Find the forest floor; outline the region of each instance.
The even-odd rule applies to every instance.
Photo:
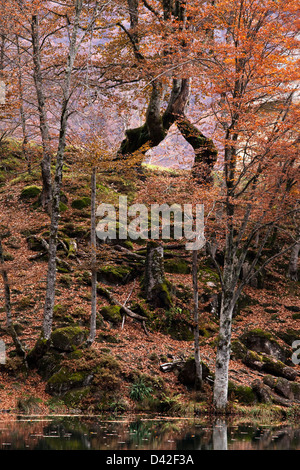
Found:
[[[23,188],[30,185],[40,184],[38,172],[28,176],[15,178],[16,170],[23,168],[25,162],[14,156],[14,163],[0,189],[0,227],[9,227],[10,235],[3,240],[6,256],[5,267],[8,273],[12,300],[13,323],[18,326],[19,337],[28,352],[33,347],[41,332],[47,270],[47,261],[43,258],[30,259],[37,253],[28,246],[27,236],[34,234],[45,234],[49,228],[49,218],[39,206],[34,205],[35,199],[22,200],[20,196]],[[180,397],[181,402],[188,404],[195,400],[195,393],[179,382],[176,374],[161,372],[160,364],[177,359],[185,359],[193,355],[193,341],[184,341],[176,339],[162,331],[149,328],[149,336],[146,335],[140,323],[127,317],[124,326],[112,327],[108,324],[100,325],[97,331],[97,338],[109,332],[119,341],[114,343],[97,340],[92,346],[95,350],[108,352],[119,360],[125,373],[135,369],[155,377],[160,377],[175,396]],[[253,300],[234,318],[232,339],[239,338],[243,332],[258,328],[275,334],[284,330],[299,330],[299,317],[295,313],[300,307],[300,285],[286,279],[286,259],[281,259],[266,269],[264,288],[247,287],[244,292]],[[89,208],[81,210],[72,208],[70,202],[78,197],[89,196],[88,179],[83,178],[81,184],[68,173],[63,189],[67,199],[66,207],[61,216],[61,225],[72,224],[82,228],[86,235],[77,239],[78,247],[76,257],[70,259],[71,271],[66,274],[58,272],[55,304],[63,307],[64,312],[75,318],[82,317],[87,328],[90,312],[90,285],[81,282],[82,274],[88,270],[88,248]],[[16,413],[20,411],[18,403],[27,397],[35,397],[38,404],[38,414],[51,414],[51,396],[45,392],[45,383],[34,369],[27,376],[15,369],[12,362],[8,370],[2,370],[0,377],[0,419],[5,419],[9,413]],[[208,326],[209,334],[201,337],[201,359],[214,371],[217,332],[217,322],[211,313],[200,304],[200,326],[204,329]],[[264,374],[249,368],[240,360],[232,359],[230,363],[230,380],[239,385],[248,386],[257,378],[261,380]],[[140,302],[138,283],[134,281],[121,285],[110,286],[114,295],[123,304],[130,295],[130,302]],[[14,348],[12,340],[5,329],[4,286],[0,282],[0,338],[5,342],[7,357],[14,357]],[[166,273],[167,278],[173,285],[180,285],[192,289],[192,281],[191,274]],[[128,383],[124,382],[118,393],[128,398]],[[202,279],[199,284],[200,297],[207,287],[207,281]],[[104,298],[98,296],[98,310],[109,304]],[[183,304],[177,303],[176,307],[192,309],[191,301]],[[112,253],[108,251],[101,261],[107,263]],[[111,184],[106,186],[112,195],[116,193]],[[286,346],[280,338],[275,337],[279,344]],[[142,246],[133,244],[134,251]],[[295,382],[300,382],[299,374]],[[300,371],[300,366],[294,366]]]

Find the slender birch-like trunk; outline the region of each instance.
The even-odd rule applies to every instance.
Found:
[[[291,280],[296,281],[298,281],[298,263],[300,248],[300,241],[298,241],[292,248],[290,258],[288,270],[288,276]],[[299,240],[300,234],[300,229],[298,229],[297,232],[297,237]]]
[[[25,361],[26,354],[22,345],[19,339],[12,321],[11,298],[10,292],[10,288],[7,271],[4,265],[4,261],[2,243],[1,236],[0,238],[0,262],[1,268],[0,266],[4,287],[5,302],[6,320],[6,326],[11,336],[16,349],[18,355],[24,358],[25,364],[26,366],[26,359]]]
[[[26,115],[24,107],[24,88],[22,76],[21,53],[19,43],[19,39],[16,34],[17,57],[17,72],[18,82],[20,101],[20,109],[19,107],[21,123],[23,137],[22,146],[22,153],[27,162],[28,173],[31,174],[31,160],[30,155],[27,151],[28,137],[26,121]]]
[[[220,315],[219,338],[216,359],[214,386],[214,405],[217,412],[224,412],[226,409],[228,398],[228,376],[231,345],[231,336],[232,316],[234,305],[231,294],[222,292],[222,298]]]
[[[37,97],[39,118],[39,125],[41,134],[43,151],[43,156],[41,164],[42,178],[43,187],[42,189],[41,202],[44,209],[50,213],[51,193],[52,189],[51,172],[51,160],[50,135],[46,107],[44,87],[42,72],[41,54],[40,45],[39,19],[38,15],[33,15],[31,21],[31,33],[33,52],[33,75]]]
[[[51,211],[51,220],[49,246],[49,255],[46,292],[42,333],[44,339],[49,340],[52,332],[53,311],[55,296],[56,274],[56,264],[57,238],[60,210],[59,206],[62,180],[64,158],[64,154],[66,143],[67,124],[69,115],[69,102],[71,94],[71,81],[74,64],[78,49],[77,44],[77,38],[79,27],[79,21],[82,10],[83,4],[82,0],[76,0],[75,5],[75,15],[72,33],[69,47],[69,51],[63,86],[63,95],[60,120],[60,128],[58,148],[56,160],[56,165],[55,178],[53,184]]]
[[[96,326],[97,304],[97,277],[96,260],[97,256],[96,251],[96,168],[93,168],[91,180],[91,261],[92,267],[91,290],[92,294],[91,303],[90,331],[88,341],[89,346],[94,342],[96,335]]]
[[[192,270],[193,286],[194,308],[194,354],[196,371],[195,384],[195,390],[201,389],[202,385],[202,368],[200,352],[199,339],[199,305],[198,282],[197,274],[198,272],[198,254],[197,250],[193,250],[192,257]]]

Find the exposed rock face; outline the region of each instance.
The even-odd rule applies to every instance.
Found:
[[[260,353],[264,353],[274,358],[283,362],[286,362],[287,358],[287,352],[278,343],[272,336],[272,334],[259,329],[255,329],[245,333],[240,337],[240,341],[249,349],[256,352]]]

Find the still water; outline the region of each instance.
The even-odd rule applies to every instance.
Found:
[[[0,450],[115,450],[241,450],[300,450],[300,428],[288,424],[275,426],[254,425],[250,423],[238,424],[234,425],[221,420],[210,422],[198,420],[135,417],[130,419],[115,419],[68,417],[56,417],[44,419],[33,418],[29,419],[24,417],[9,421],[0,421]]]

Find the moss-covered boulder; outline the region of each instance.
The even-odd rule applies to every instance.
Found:
[[[186,360],[178,374],[178,379],[180,383],[184,385],[189,387],[193,387],[195,385],[196,375],[196,368],[195,361],[194,357],[192,357]],[[202,380],[204,380],[210,375],[210,371],[207,365],[203,362],[202,363]]]
[[[229,381],[228,386],[228,395],[230,400],[232,401],[236,401],[239,403],[247,405],[255,404],[258,400],[256,395],[253,389],[249,386],[239,385]]]
[[[42,238],[35,235],[29,235],[26,240],[28,245],[28,248],[33,251],[42,252],[46,251],[46,249],[43,241]]]
[[[289,355],[286,349],[282,348],[279,344],[275,339],[271,333],[258,328],[251,330],[247,331],[242,334],[239,339],[249,350],[255,351],[259,353],[265,353],[285,363]]]
[[[46,392],[53,396],[60,397],[64,404],[70,408],[78,408],[84,411],[86,409],[99,411],[110,409],[112,403],[117,400],[117,394],[121,385],[121,371],[120,364],[114,356],[88,348],[89,349],[76,350],[71,353],[65,354],[61,354],[62,360],[59,368],[48,379],[46,386]]]
[[[72,371],[67,366],[63,366],[54,374],[50,377],[47,383],[45,392],[51,395],[60,396],[64,394],[70,390],[85,387],[91,383],[93,376],[89,371]]]
[[[33,199],[37,197],[41,194],[41,188],[35,185],[31,185],[33,186],[28,186],[22,189],[20,196],[21,199],[26,201],[29,200]]]
[[[169,273],[182,274],[188,274],[191,272],[191,268],[189,264],[186,260],[179,258],[174,259],[165,260],[164,262],[164,266],[165,272]]]
[[[81,210],[86,208],[90,206],[91,204],[91,199],[88,197],[81,197],[83,198],[79,198],[72,201],[71,206],[74,209]]]
[[[277,336],[290,346],[292,346],[292,345],[294,341],[299,339],[300,337],[300,331],[299,329],[287,328],[289,329],[285,329],[276,333]]]
[[[251,368],[279,377],[283,377],[289,380],[294,381],[298,374],[297,370],[287,366],[282,362],[273,358],[272,358],[264,353],[260,354],[250,350],[248,350],[243,360],[244,364]]]
[[[236,339],[231,342],[231,358],[233,359],[237,359],[244,360],[245,357],[247,353],[247,349],[245,345],[240,341]]]
[[[55,373],[60,369],[60,364],[62,360],[62,355],[56,351],[54,350],[49,351],[45,354],[38,360],[36,364],[37,366],[37,371],[40,376],[45,380],[47,380]]]
[[[111,305],[111,306],[104,307],[100,310],[100,314],[101,314],[105,321],[107,321],[113,325],[115,326],[121,323],[122,321],[122,312],[121,314],[122,308],[119,306],[115,305]]]
[[[97,279],[99,282],[103,282],[114,285],[114,284],[118,285],[119,284],[124,285],[132,279],[132,269],[126,266],[114,266],[109,265],[99,268],[97,275]]]
[[[86,339],[86,331],[78,326],[67,326],[69,327],[59,328],[52,332],[50,340],[53,348],[59,351],[69,352],[74,350],[83,344]]]
[[[183,309],[173,306],[171,308],[154,310],[149,313],[141,314],[149,318],[150,325],[152,330],[161,332],[166,335],[169,335],[172,339],[180,341],[194,341],[194,336],[193,325],[190,310],[185,308]]]

